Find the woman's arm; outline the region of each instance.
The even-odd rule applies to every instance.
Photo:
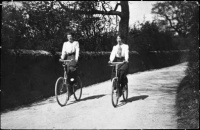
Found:
[[[78,61],[80,48],[79,47],[79,42],[77,41],[76,47],[75,50],[76,48],[75,59],[77,63]]]
[[[115,52],[114,45],[111,53],[110,56],[110,60],[112,63],[115,57]]]
[[[64,42],[62,49],[61,58],[62,59],[64,59],[66,54],[65,49],[66,47],[64,46],[66,46]]]
[[[127,45],[125,52],[125,61],[127,61],[128,63],[129,57],[129,46]]]

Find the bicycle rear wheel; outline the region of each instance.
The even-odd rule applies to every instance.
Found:
[[[123,95],[124,102],[125,101],[126,101],[128,97],[128,85],[126,84],[123,89],[122,91]]]
[[[69,100],[69,93],[67,84],[64,83],[64,78],[63,77],[59,77],[56,82],[55,87],[55,93],[56,99],[59,105],[61,106],[65,106],[66,105],[68,100]]]
[[[118,80],[117,78],[113,78],[112,83],[112,91],[111,96],[112,104],[115,108],[117,106],[119,97],[119,93]]]
[[[80,100],[80,99],[82,95],[82,83],[80,77],[78,76],[76,80],[78,80],[74,83],[73,88],[74,97],[76,101]]]

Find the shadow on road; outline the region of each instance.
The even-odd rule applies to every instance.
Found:
[[[69,105],[83,101],[95,99],[101,98],[102,97],[106,95],[101,94],[103,95],[96,95],[88,97],[81,99],[78,101],[74,101],[66,105]]]
[[[119,106],[116,107],[120,107],[130,102],[136,101],[142,99],[143,100],[148,97],[150,96],[147,95],[139,95],[141,96],[136,96],[129,98],[125,101],[126,100],[121,100],[120,102],[122,103],[117,105]]]
[[[126,102],[131,102],[136,101],[142,99],[143,100],[149,96],[147,95],[142,95],[138,96],[135,96],[127,99]],[[124,99],[123,102],[125,102]]]
[[[96,99],[97,97],[97,99],[102,97],[106,95],[101,94],[103,95],[97,95],[84,98],[79,101],[83,101],[92,99]]]

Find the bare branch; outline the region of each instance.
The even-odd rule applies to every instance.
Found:
[[[103,8],[106,13],[107,11],[104,5],[105,2],[105,0],[103,4],[102,2],[102,8]]]
[[[52,10],[53,8],[53,6],[54,2],[51,2],[50,7],[51,5]]]
[[[117,11],[113,11],[113,10],[107,12],[98,10],[86,11],[76,10],[70,9],[66,7],[59,1],[58,1],[62,8],[63,8],[68,12],[80,14],[87,14],[87,15],[91,14],[95,14],[110,15],[116,15],[121,16],[121,12]]]
[[[116,11],[119,5],[122,5],[119,3],[117,3],[114,9],[114,11]]]
[[[169,21],[171,28],[172,28],[177,32],[179,33],[180,31],[177,27],[173,26],[172,23],[171,19],[169,19],[169,18],[166,14],[165,16],[168,21]]]

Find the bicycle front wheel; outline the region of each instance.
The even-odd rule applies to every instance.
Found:
[[[117,78],[113,78],[112,83],[112,91],[111,96],[112,104],[115,108],[117,106],[119,97],[119,93],[118,80]]]
[[[56,99],[59,105],[61,106],[65,106],[66,105],[68,100],[69,100],[69,94],[68,87],[64,82],[64,78],[63,77],[59,77],[56,82],[55,87],[55,93]]]
[[[82,95],[82,83],[80,78],[78,75],[77,79],[78,80],[74,83],[73,88],[74,97],[76,101],[80,100]]]

